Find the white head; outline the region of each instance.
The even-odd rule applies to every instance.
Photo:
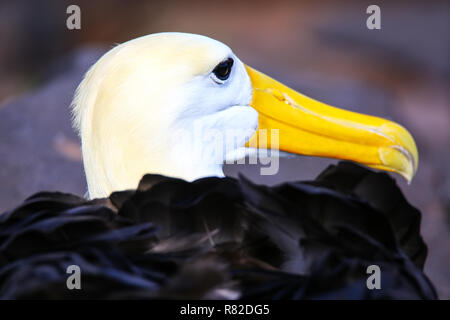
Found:
[[[332,108],[301,95],[264,75],[244,65],[229,47],[218,41],[199,35],[179,33],[160,33],[137,38],[114,48],[104,55],[87,73],[76,92],[73,104],[74,124],[81,137],[84,163],[90,198],[108,196],[113,191],[135,188],[143,175],[147,173],[155,173],[191,180],[206,176],[222,176],[221,163],[231,157],[244,156],[250,152],[245,146],[250,138],[254,139],[257,128],[280,128],[280,149],[290,152],[354,160],[411,177],[416,168],[415,145],[401,127],[386,120],[357,114]],[[335,143],[324,144],[304,135],[306,131],[322,140],[326,129],[331,128],[329,138],[341,140],[337,135],[342,131],[346,138],[356,136],[373,141],[373,147],[389,148],[390,152],[360,159],[340,148],[336,149]],[[234,149],[226,148],[223,153],[210,152],[217,149],[218,139],[224,143],[229,132],[233,135]],[[399,150],[394,162],[390,157],[395,150]],[[322,122],[306,121],[307,117],[314,117]],[[222,134],[219,138],[210,132]],[[368,143],[363,141],[361,148]],[[396,135],[391,133],[393,127]]]
[[[243,64],[226,45],[212,39],[198,35],[174,33],[161,33],[138,38],[116,47],[103,56],[89,71],[77,91],[74,101],[75,126],[81,134],[84,161],[90,196],[95,197],[108,195],[112,191],[135,187],[143,174],[151,172],[190,180],[209,175],[222,175],[221,165],[213,155],[208,159],[204,159],[208,152],[193,152],[192,138],[184,135],[194,132],[194,125],[205,130],[209,127],[224,131],[232,126],[251,133],[247,139],[256,131],[258,116],[256,110],[250,107],[252,92],[251,83]],[[220,80],[213,72],[217,65],[226,61],[233,64],[227,80]],[[243,136],[242,146],[247,142]],[[209,148],[205,140],[204,149]],[[214,143],[212,138],[209,143]]]

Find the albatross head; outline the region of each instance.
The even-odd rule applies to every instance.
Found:
[[[74,124],[81,137],[84,166],[91,198],[108,196],[113,191],[135,188],[143,174],[154,173],[191,180],[207,176],[222,176],[222,162],[251,154],[254,147],[274,148],[291,153],[352,160],[376,168],[396,172],[411,180],[417,168],[418,156],[413,138],[402,126],[387,120],[335,108],[306,97],[242,63],[225,44],[203,36],[180,33],[161,33],[146,36],[129,41],[110,50],[90,69],[77,89],[73,103]],[[276,132],[276,140],[271,136],[271,132]]]

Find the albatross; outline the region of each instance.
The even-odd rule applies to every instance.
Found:
[[[113,48],[91,67],[77,89],[73,102],[73,122],[80,135],[88,190],[88,198],[57,192],[40,192],[31,196],[18,206],[0,215],[0,299],[32,298],[181,299],[436,299],[436,290],[423,272],[427,248],[420,234],[420,212],[409,204],[392,178],[371,168],[394,172],[411,181],[418,167],[418,153],[413,139],[406,129],[392,121],[335,108],[305,96],[246,65],[225,44],[203,36],[183,33],[158,33],[135,39]],[[348,160],[326,168],[314,181],[288,182],[272,187],[257,185],[242,176],[238,178],[224,177],[222,163],[258,155],[260,149],[292,154],[326,157]],[[82,274],[68,278],[69,270],[78,270]]]
[[[123,43],[109,51],[89,70],[77,90],[73,103],[74,125],[81,137],[83,158],[90,198],[107,197],[111,192],[136,188],[143,175],[147,173],[159,174],[191,181],[208,176],[223,177],[222,163],[253,154],[256,148],[278,149],[286,153],[350,160],[378,169],[396,172],[411,182],[418,166],[418,153],[414,140],[406,129],[392,121],[335,108],[305,96],[246,65],[225,44],[201,35],[178,33],[159,33],[145,36]],[[201,135],[193,135],[197,130],[207,135],[212,129],[224,138],[208,139]],[[217,143],[223,143],[227,152],[208,152],[217,149]],[[230,134],[234,143],[225,146]],[[273,140],[272,132],[276,133],[276,144]]]

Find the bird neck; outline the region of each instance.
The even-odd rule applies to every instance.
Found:
[[[89,199],[100,198],[109,196],[112,192],[136,188],[144,174],[159,174],[191,181],[201,178],[210,176],[223,177],[222,165],[217,163],[209,163],[201,159],[189,158],[190,155],[180,151],[177,157],[173,157],[177,152],[173,150],[163,150],[156,148],[152,152],[146,147],[135,142],[125,141],[119,143],[118,139],[112,139],[110,143],[96,146],[92,141],[83,141],[83,159],[88,188]]]

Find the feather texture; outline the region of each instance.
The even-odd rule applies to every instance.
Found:
[[[69,194],[43,192],[33,195],[16,208],[0,215],[0,299],[29,298],[87,298],[116,299],[123,298],[256,299],[435,299],[436,295],[433,286],[422,271],[427,250],[419,232],[420,212],[408,203],[395,183],[387,174],[374,172],[351,163],[342,162],[328,168],[314,181],[285,183],[274,187],[256,185],[245,178],[205,178],[190,182],[158,175],[143,176],[138,189],[114,193],[108,198],[89,201]],[[66,267],[77,264],[81,270],[82,290],[68,290],[66,286]],[[377,264],[381,270],[381,290],[368,290],[366,268]]]

